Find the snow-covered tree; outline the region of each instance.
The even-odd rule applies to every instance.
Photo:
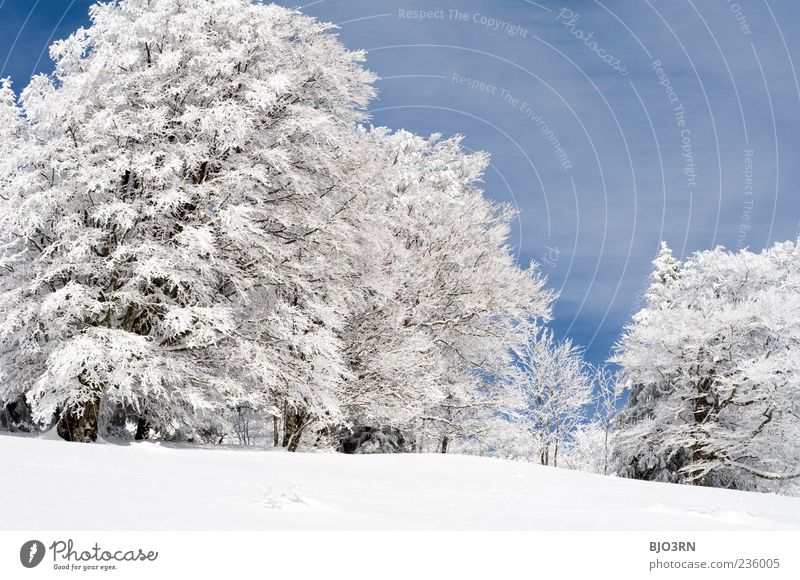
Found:
[[[8,196],[3,192],[9,187],[17,173],[18,169],[14,161],[14,153],[26,144],[27,136],[26,126],[12,86],[10,78],[2,78],[0,84],[0,203],[9,201]]]
[[[681,480],[680,469],[688,463],[687,450],[683,448],[675,448],[666,453],[651,444],[653,438],[644,435],[651,427],[650,421],[653,416],[660,396],[669,389],[660,383],[649,383],[635,384],[627,382],[628,400],[618,420],[620,426],[617,453],[620,473],[633,478],[677,483]],[[666,242],[662,241],[657,256],[653,262],[653,271],[650,277],[650,285],[645,295],[647,306],[666,308],[676,299],[680,290],[679,279],[681,263],[673,255]]]
[[[619,343],[614,361],[621,365],[621,377],[632,393],[621,419],[618,443],[622,474],[635,477],[755,490],[784,490],[799,474],[800,455],[796,443],[800,430],[800,306],[800,246],[787,241],[756,254],[748,251],[730,253],[721,248],[697,253],[681,264],[676,264],[664,246],[657,260],[646,307],[635,315]]]
[[[137,440],[151,436],[222,441],[231,431],[250,442],[250,421],[272,420],[273,444],[296,450],[304,433],[314,432],[321,441],[349,424],[403,430],[418,448],[447,450],[450,439],[486,436],[507,393],[495,378],[519,336],[521,319],[548,319],[551,297],[534,268],[518,269],[507,244],[511,210],[485,200],[478,184],[487,162],[485,154],[465,154],[457,138],[444,140],[362,127],[374,77],[361,67],[362,53],[346,51],[327,26],[289,9],[242,0],[122,0],[92,6],[90,26],[51,46],[54,74],[35,76],[20,97],[21,112],[7,84],[0,95],[4,141],[0,261],[0,403],[9,404],[22,396],[42,428],[56,422],[59,435],[70,440],[95,440],[101,423],[114,435],[134,429]]]
[[[518,412],[537,444],[539,461],[544,465],[557,466],[559,453],[576,429],[586,418],[587,405],[591,402],[593,381],[590,369],[583,359],[583,352],[568,339],[561,341],[556,340],[553,331],[534,327],[530,332],[527,342],[513,351],[515,361],[514,380],[523,397],[522,405]]]
[[[604,365],[593,368],[594,388],[594,398],[595,410],[591,420],[602,434],[602,470],[597,472],[607,475],[611,472],[611,460],[615,443],[616,432],[615,427],[619,409],[620,397],[622,393],[616,379],[616,373]]]
[[[543,289],[544,280],[536,273],[535,265],[523,270],[517,267],[507,243],[512,210],[488,201],[477,186],[488,161],[484,154],[464,154],[458,138],[441,140],[436,135],[426,140],[403,131],[393,134],[378,129],[365,136],[375,157],[371,162],[382,170],[372,176],[371,196],[362,198],[366,207],[362,219],[365,246],[377,246],[380,250],[363,254],[361,286],[364,298],[352,312],[345,335],[353,380],[347,383],[347,405],[355,424],[401,428],[415,450],[436,449],[445,453],[454,438],[477,438],[489,444],[497,410],[504,408],[505,385],[497,377],[509,363],[508,350],[522,339],[519,321],[531,317],[548,320],[552,294]]]
[[[0,215],[9,210],[10,197],[9,190],[13,187],[20,168],[15,161],[15,153],[26,145],[28,137],[24,120],[9,78],[0,79]],[[23,391],[14,385],[0,383],[0,428],[7,429],[23,428],[27,430],[32,427],[30,413]],[[0,275],[10,279],[18,279],[12,265],[5,258],[0,245]],[[0,354],[7,348],[3,343],[0,334]]]
[[[606,434],[601,424],[595,421],[588,421],[576,425],[563,449],[559,465],[572,470],[607,475],[605,459]]]
[[[305,424],[315,418],[339,416],[336,391],[347,371],[341,360],[337,336],[350,298],[348,260],[340,260],[350,226],[337,218],[351,198],[347,140],[373,92],[371,75],[361,67],[362,53],[346,51],[325,25],[284,8],[241,0],[126,0],[92,6],[90,26],[51,46],[55,74],[35,77],[20,98],[31,139],[11,157],[20,170],[12,186],[3,186],[3,259],[0,382],[7,393],[26,393],[37,420],[44,424],[58,416],[59,434],[71,440],[95,439],[98,416],[124,405],[153,427],[166,431],[197,424],[200,416],[212,417],[222,402],[255,397],[279,400],[286,409],[289,446],[294,445]]]
[[[616,442],[616,419],[619,412],[618,407],[621,393],[616,380],[616,374],[606,365],[592,366],[593,392],[589,406],[593,409],[587,421],[577,424],[565,445],[563,465],[571,469],[607,475],[612,473],[612,460]]]

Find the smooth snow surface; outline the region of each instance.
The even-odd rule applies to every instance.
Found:
[[[185,529],[540,529],[554,530],[629,529],[800,529],[800,499],[779,496],[617,479],[499,459],[449,455],[349,455],[321,453],[298,454],[237,448],[202,448],[151,443],[125,445],[77,444],[28,437],[0,436],[0,529],[122,530]]]

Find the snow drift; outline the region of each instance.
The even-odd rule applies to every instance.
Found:
[[[800,529],[800,498],[612,478],[512,461],[470,456],[419,454],[374,455],[300,454],[238,448],[205,448],[148,443],[125,445],[91,445],[20,436],[0,436],[0,520],[3,529],[99,530],[214,529],[420,529],[450,530],[525,529],[570,530],[615,529],[753,530],[758,529]]]

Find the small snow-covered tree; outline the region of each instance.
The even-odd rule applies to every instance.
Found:
[[[572,435],[576,428],[586,417],[587,405],[591,402],[593,381],[590,370],[583,358],[583,352],[568,339],[557,341],[552,330],[533,327],[525,344],[513,350],[515,362],[514,379],[523,397],[523,403],[518,413],[537,443],[540,464],[557,466],[559,452]]]
[[[605,454],[606,434],[601,424],[595,421],[589,421],[576,425],[567,442],[561,455],[560,466],[573,470],[599,474],[606,474]]]
[[[591,422],[597,425],[599,430],[602,434],[602,472],[605,476],[610,473],[613,450],[615,445],[616,421],[619,411],[620,397],[622,393],[616,379],[616,373],[604,365],[593,368],[595,409]]]
[[[571,469],[607,475],[612,474],[612,460],[616,443],[616,419],[619,412],[618,406],[621,394],[616,381],[616,375],[607,365],[591,366],[593,385],[592,399],[589,405],[593,409],[586,421],[576,425],[565,446],[563,465]]]
[[[795,443],[800,433],[800,321],[796,315],[800,301],[800,249],[796,243],[781,243],[757,254],[747,251],[728,253],[723,248],[697,253],[677,267],[662,247],[645,309],[637,313],[621,339],[614,359],[621,367],[621,375],[632,395],[621,417],[618,444],[622,475],[742,489],[781,490],[799,476],[800,454]],[[666,263],[670,276],[662,276]]]

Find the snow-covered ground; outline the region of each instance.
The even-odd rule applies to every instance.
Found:
[[[297,454],[237,448],[202,448],[149,443],[125,445],[79,444],[30,437],[0,436],[0,525],[1,529],[140,530],[169,529],[481,529],[698,529],[800,529],[800,499],[768,495],[626,480],[489,458],[448,455],[347,455],[328,453]]]

